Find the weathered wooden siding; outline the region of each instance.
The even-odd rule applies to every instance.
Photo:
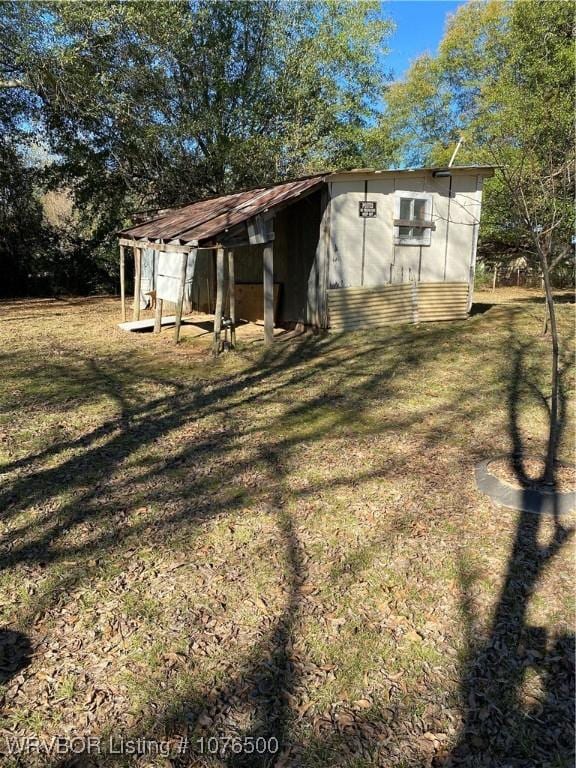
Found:
[[[372,287],[415,280],[422,283],[435,282],[471,282],[482,192],[482,178],[472,172],[468,174],[454,172],[453,177],[433,177],[431,173],[415,172],[414,175],[404,173],[376,178],[372,175],[362,179],[348,177],[344,174],[329,183],[331,198],[331,219],[329,269],[329,288]],[[394,243],[395,192],[430,193],[432,197],[432,219],[435,225],[429,245],[402,245]],[[364,219],[358,215],[358,203],[364,200],[376,201],[378,215],[374,218]]]
[[[280,211],[275,218],[274,263],[274,283],[279,285],[278,307],[276,317],[279,322],[315,324],[318,310],[316,254],[320,235],[321,207],[321,192],[316,192]],[[262,245],[235,249],[236,259],[236,283],[261,283],[263,278]]]
[[[467,315],[468,283],[441,283],[406,283],[375,287],[329,289],[328,294],[329,326],[331,330],[348,330],[386,325],[454,319],[465,319]]]

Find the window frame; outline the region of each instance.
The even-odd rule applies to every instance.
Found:
[[[394,206],[395,220],[400,220],[400,215],[401,201],[406,199],[413,200],[425,200],[425,221],[432,221],[433,205],[433,196],[431,192],[404,191],[397,190],[395,193],[395,202]],[[419,227],[411,227],[412,231],[419,228],[422,232],[422,235],[418,237],[413,236],[408,238],[400,236],[400,225],[394,225],[394,245],[422,246],[430,246],[433,226]],[[412,211],[414,206],[411,206]]]

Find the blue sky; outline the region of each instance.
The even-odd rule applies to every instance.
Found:
[[[425,51],[434,53],[443,35],[447,16],[455,11],[459,6],[465,4],[460,0],[390,0],[383,4],[384,15],[391,18],[396,23],[396,29],[389,42],[390,54],[385,60],[384,64],[387,69],[393,69],[394,80],[401,79],[412,60]]]

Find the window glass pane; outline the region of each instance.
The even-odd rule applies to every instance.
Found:
[[[422,199],[414,199],[414,219],[419,220],[424,220],[425,218],[426,201]]]
[[[410,227],[404,226],[400,226],[399,229],[399,237],[401,240],[404,239],[410,239],[412,236],[412,228]]]
[[[409,198],[400,198],[400,219],[411,219],[411,205],[413,200]]]

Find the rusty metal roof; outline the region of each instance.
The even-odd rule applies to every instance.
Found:
[[[185,244],[192,241],[205,242],[268,209],[276,207],[293,199],[322,185],[328,174],[323,173],[288,182],[219,197],[201,200],[177,209],[172,209],[162,215],[122,231],[118,235],[135,239],[161,240],[167,242],[175,241]]]
[[[119,232],[119,236],[139,240],[146,240],[185,244],[196,241],[200,244],[212,243],[215,238],[258,214],[286,203],[322,185],[329,178],[347,177],[358,178],[386,175],[413,175],[419,172],[433,173],[438,171],[457,172],[473,171],[492,176],[493,166],[453,166],[453,167],[394,169],[356,169],[333,172],[327,171],[267,187],[263,187],[228,195],[201,200],[178,208],[166,210],[152,218]]]

